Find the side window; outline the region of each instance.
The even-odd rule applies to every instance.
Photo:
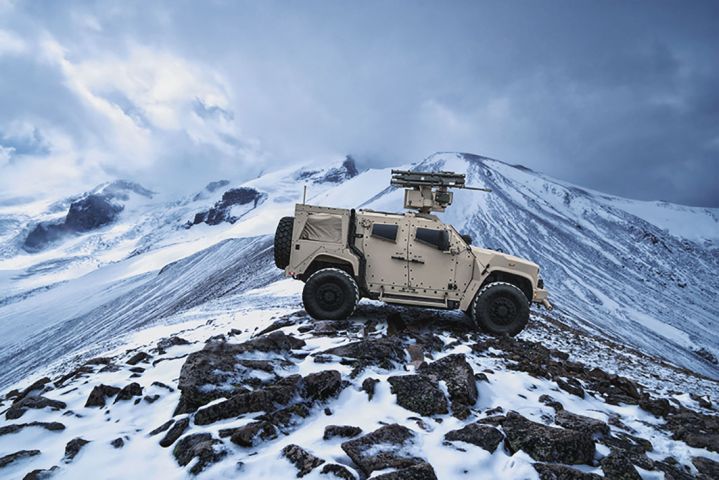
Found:
[[[440,250],[444,251],[449,250],[449,236],[447,230],[438,230],[422,228],[416,228],[416,240],[423,243],[433,246]]]
[[[395,242],[397,237],[398,226],[389,224],[373,224],[372,229],[371,235],[382,239],[390,241]]]

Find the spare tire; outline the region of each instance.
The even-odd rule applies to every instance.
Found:
[[[274,258],[276,266],[281,269],[285,269],[289,265],[291,252],[294,217],[282,217],[279,222],[275,233],[274,242]]]

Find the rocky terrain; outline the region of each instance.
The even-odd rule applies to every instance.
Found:
[[[101,470],[104,478],[129,478],[134,471],[150,478],[201,478],[434,479],[473,478],[562,479],[713,479],[719,476],[719,421],[715,404],[719,390],[717,383],[622,345],[585,334],[546,315],[533,313],[529,328],[516,339],[488,337],[478,332],[467,318],[457,313],[387,307],[364,301],[349,322],[311,321],[297,305],[293,284],[285,280],[245,294],[251,308],[143,331],[128,345],[99,356],[56,365],[46,376],[5,394],[0,407],[0,475],[4,478],[80,478]]]

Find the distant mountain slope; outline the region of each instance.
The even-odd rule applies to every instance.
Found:
[[[302,185],[308,185],[308,203],[344,207],[399,211],[402,206],[402,191],[389,187],[390,168],[358,171],[351,159],[341,159],[334,164],[298,166],[270,172],[248,182],[217,181],[178,200],[149,195],[143,187],[131,188],[115,221],[94,230],[74,234],[38,253],[27,253],[18,247],[36,223],[62,217],[76,198],[44,205],[35,204],[18,213],[18,205],[0,206],[5,234],[0,236],[0,325],[6,334],[0,339],[0,360],[14,358],[14,365],[0,375],[0,385],[17,381],[35,367],[108,338],[156,322],[229,291],[239,291],[280,274],[273,266],[270,251],[271,236],[279,217],[292,214],[294,204],[302,199]],[[456,191],[454,204],[440,217],[473,236],[475,243],[532,259],[540,265],[558,317],[573,325],[626,342],[708,376],[719,377],[715,361],[719,348],[717,293],[719,289],[719,210],[687,207],[658,202],[638,202],[589,191],[519,166],[469,154],[440,153],[416,164],[395,167],[423,170],[450,170],[467,173],[468,184],[492,188],[492,193]]]

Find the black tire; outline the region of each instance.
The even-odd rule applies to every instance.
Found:
[[[285,269],[289,265],[291,252],[294,217],[282,217],[279,222],[275,233],[274,242],[274,258],[276,266],[281,269]]]
[[[336,268],[324,268],[312,274],[306,282],[303,290],[302,297],[305,310],[312,318],[319,320],[343,320],[351,316],[355,309],[360,297],[357,284],[353,277],[346,272]]]
[[[512,284],[504,282],[492,282],[483,287],[476,296],[472,308],[472,316],[479,327],[490,334],[515,336],[527,325],[529,318],[529,303],[525,295],[520,288]]]

